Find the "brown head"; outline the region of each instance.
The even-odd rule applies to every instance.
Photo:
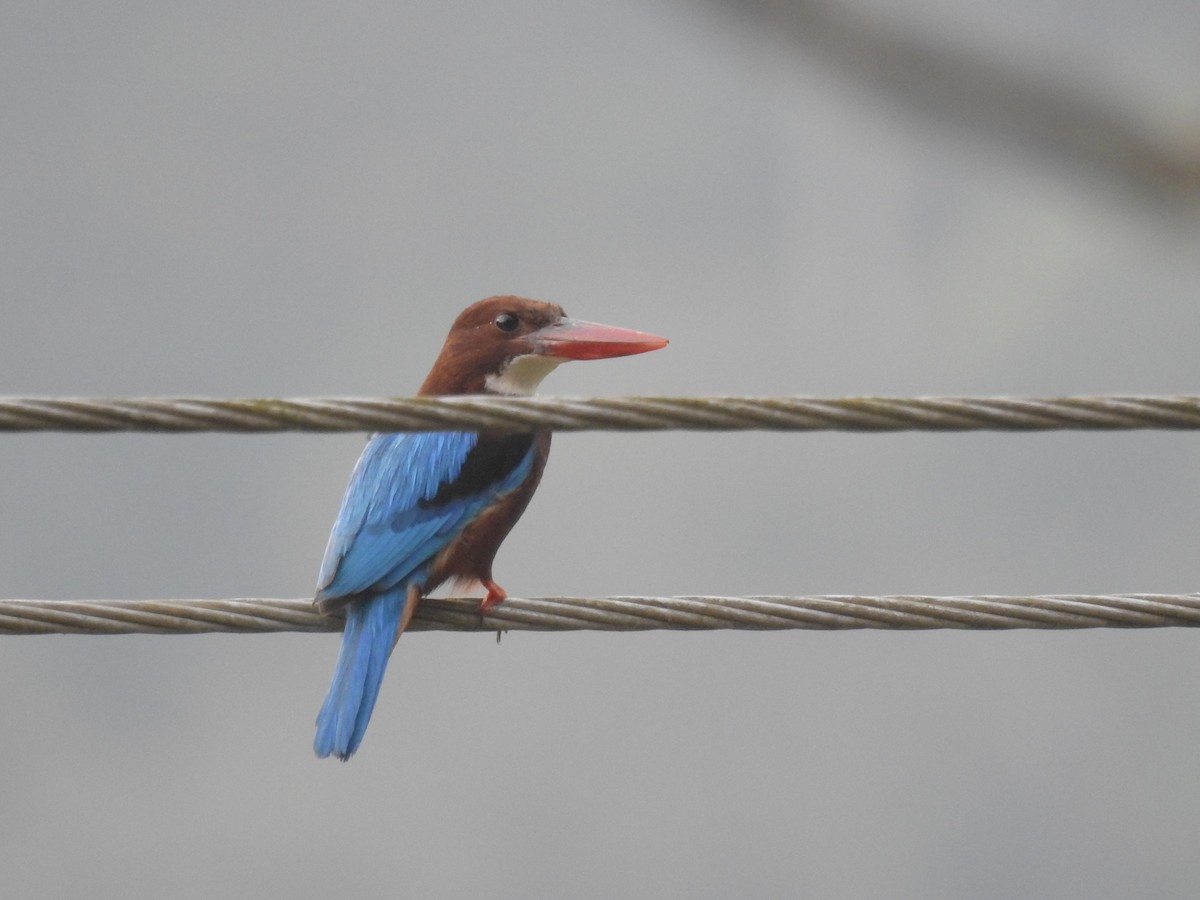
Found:
[[[531,395],[544,377],[561,362],[573,359],[599,359],[635,354],[661,348],[668,343],[667,339],[632,330],[570,319],[559,305],[515,296],[495,296],[480,301],[465,309],[454,322],[439,356],[418,393],[424,395],[487,393]]]

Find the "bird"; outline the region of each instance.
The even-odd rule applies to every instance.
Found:
[[[371,436],[352,473],[331,531],[320,569],[314,603],[322,615],[345,611],[343,635],[329,690],[316,721],[315,754],[347,761],[358,749],[368,725],[391,652],[422,598],[446,582],[458,587],[478,582],[487,591],[480,608],[484,612],[508,596],[491,574],[498,548],[524,511],[542,476],[552,440],[550,432],[455,431],[451,432],[382,433]],[[610,358],[657,350],[669,342],[656,335],[569,318],[558,304],[514,296],[493,296],[470,305],[454,321],[434,365],[417,393],[422,396],[477,394],[531,396],[547,374],[563,361]]]

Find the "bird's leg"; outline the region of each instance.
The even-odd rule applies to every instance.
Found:
[[[481,580],[482,585],[487,589],[487,596],[482,600],[480,611],[485,612],[498,603],[508,598],[506,591],[489,577]]]

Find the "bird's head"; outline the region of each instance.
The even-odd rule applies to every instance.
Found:
[[[667,339],[637,331],[567,318],[560,305],[512,296],[498,296],[479,301],[462,312],[452,326],[442,350],[419,393],[426,395],[478,393],[531,395],[545,376],[563,361],[583,359],[600,359],[641,353],[665,347]]]

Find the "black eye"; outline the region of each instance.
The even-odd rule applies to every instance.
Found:
[[[496,316],[494,323],[499,330],[510,333],[516,331],[520,324],[519,317],[512,313],[504,312]]]

